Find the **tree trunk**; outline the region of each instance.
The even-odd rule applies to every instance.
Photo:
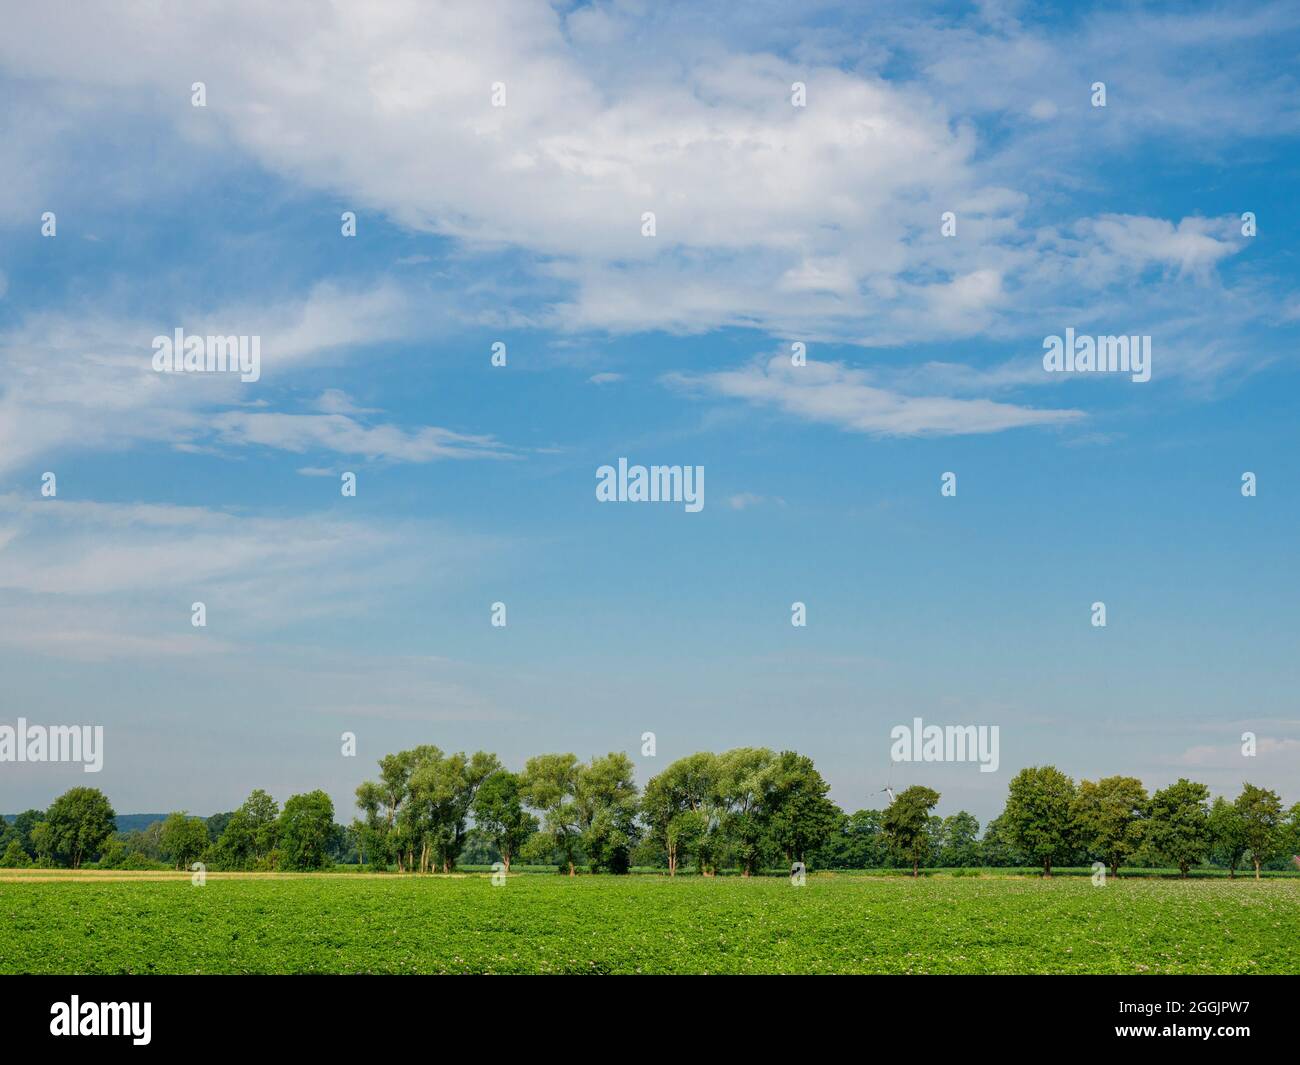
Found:
[[[504,868],[504,873],[508,875],[510,866],[511,856],[509,853],[503,853],[502,856]]]
[[[1052,878],[1051,865],[1051,861],[1050,857],[1045,860],[1044,869],[1044,874],[1045,878]]]
[[[1180,878],[1187,878],[1188,874],[1189,867],[1186,862],[1180,862]]]
[[[913,867],[913,879],[918,878],[919,859],[914,858]]]
[[[1256,880],[1260,879],[1260,875],[1261,863],[1259,857],[1252,856],[1253,858]]]
[[[576,875],[574,863],[571,859],[568,863],[569,869],[569,877],[573,877]]]

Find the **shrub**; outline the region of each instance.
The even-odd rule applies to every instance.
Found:
[[[21,868],[30,867],[31,861],[18,840],[14,839],[9,844],[0,858],[0,867],[7,868]]]

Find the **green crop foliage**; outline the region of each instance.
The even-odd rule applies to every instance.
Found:
[[[498,888],[489,877],[371,877],[329,874],[275,878],[215,878],[196,888],[187,879],[0,882],[0,973],[1275,973],[1300,971],[1300,882],[1296,880],[1112,880],[1099,889],[1083,878],[939,877],[809,877],[803,888],[782,879],[516,876]]]

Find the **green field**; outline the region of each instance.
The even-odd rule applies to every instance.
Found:
[[[184,879],[19,877],[0,883],[0,973],[1300,973],[1300,881],[1113,881],[1099,889],[1082,879],[810,877],[802,889],[782,880],[516,876],[497,888],[486,878],[329,875],[211,876],[201,888]]]

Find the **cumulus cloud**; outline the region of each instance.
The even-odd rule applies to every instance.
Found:
[[[249,2],[88,11],[71,24],[54,8],[13,11],[0,56],[8,72],[93,99],[114,95],[125,112],[149,114],[206,156],[236,153],[293,182],[337,193],[410,229],[452,237],[470,251],[510,247],[531,254],[533,271],[568,290],[540,321],[564,329],[700,331],[735,324],[874,344],[972,334],[999,323],[1009,292],[1046,278],[1022,233],[1030,199],[1022,187],[1025,134],[1017,130],[989,155],[963,115],[981,108],[1048,112],[1041,92],[1001,96],[1012,72],[1076,63],[1065,43],[1007,20],[992,32],[946,31],[884,14],[877,29],[892,50],[920,58],[912,79],[884,80],[868,62],[783,57],[755,44],[686,43],[670,71],[641,53],[638,22],[611,8],[559,11],[538,0],[510,0],[487,8],[449,5],[432,13],[417,5],[269,8]],[[1222,241],[1195,226],[1102,220],[1073,234],[1120,261],[1152,245],[1198,277],[1226,254]],[[319,347],[322,335],[346,345],[357,317],[343,299],[322,302],[280,338],[282,356]],[[213,71],[206,109],[189,107],[192,55],[201,51]],[[937,222],[945,209],[958,213],[961,240],[943,240]],[[789,88],[795,80],[807,84],[808,106],[792,107]],[[643,212],[656,215],[656,236],[641,236]],[[492,85],[503,83],[506,107],[492,107]],[[668,29],[691,16],[675,11],[662,16]]]
[[[451,238],[461,263],[509,250],[520,254],[521,302],[500,278],[479,276],[439,309],[459,318],[565,331],[700,333],[728,326],[878,348],[981,337],[1019,340],[1097,321],[1097,332],[1149,333],[1159,337],[1159,375],[1211,378],[1244,361],[1267,362],[1257,348],[1216,338],[1249,320],[1295,321],[1294,308],[1256,288],[1240,298],[1215,283],[1216,272],[1245,246],[1232,217],[1168,219],[1112,213],[1041,223],[1041,190],[1084,188],[1096,161],[1076,153],[1145,136],[1161,119],[1138,99],[1166,101],[1175,133],[1193,140],[1263,126],[1224,86],[1224,67],[1187,72],[1180,56],[1206,54],[1220,38],[1261,43],[1296,24],[1280,7],[1239,19],[1142,15],[1123,33],[1108,16],[1087,15],[1069,39],[1005,13],[941,25],[886,11],[874,17],[870,46],[800,27],[795,50],[778,54],[761,22],[799,17],[773,9],[724,43],[702,15],[674,8],[659,16],[655,31],[675,41],[672,64],[641,47],[645,19],[608,5],[562,11],[538,0],[428,9],[400,3],[358,8],[199,2],[182,7],[90,9],[73,18],[49,4],[9,12],[0,65],[27,114],[0,149],[0,172],[30,193],[30,172],[72,204],[87,189],[57,185],[63,162],[92,131],[155,129],[163,158],[125,151],[96,198],[138,204],[187,167],[267,171],[295,187],[338,196],[409,231]],[[206,413],[246,401],[229,380],[157,380],[141,361],[150,337],[182,323],[189,331],[262,335],[264,381],[274,386],[361,347],[427,333],[428,297],[407,269],[364,288],[322,280],[298,299],[173,309],[154,322],[34,314],[0,338],[0,471],[63,447],[116,448],[157,441],[193,451],[220,441],[416,462],[501,454],[504,446],[472,429],[370,425],[340,392],[321,396],[317,415],[234,412],[208,424]],[[744,398],[869,433],[977,432],[1073,420],[1079,413],[994,402],[989,394],[1032,379],[1032,350],[999,368],[962,367],[932,358],[912,382],[848,371],[832,386],[786,381],[770,368],[702,379],[699,390]],[[1128,105],[1097,116],[1071,84],[1088,84],[1089,54],[1127,41],[1107,64]],[[1255,101],[1286,129],[1295,117],[1275,85],[1260,85]],[[189,106],[195,53],[206,56],[208,107]],[[1251,80],[1250,64],[1225,54],[1234,78]],[[957,237],[941,236],[938,218],[956,213]],[[807,107],[791,106],[792,82],[807,85]],[[642,215],[655,213],[656,236],[642,236]],[[493,84],[503,83],[506,107],[492,107]],[[430,256],[410,253],[396,263],[419,266]],[[907,73],[880,73],[901,56]],[[1216,121],[1187,122],[1196,109]],[[988,116],[1004,124],[990,139]]]

